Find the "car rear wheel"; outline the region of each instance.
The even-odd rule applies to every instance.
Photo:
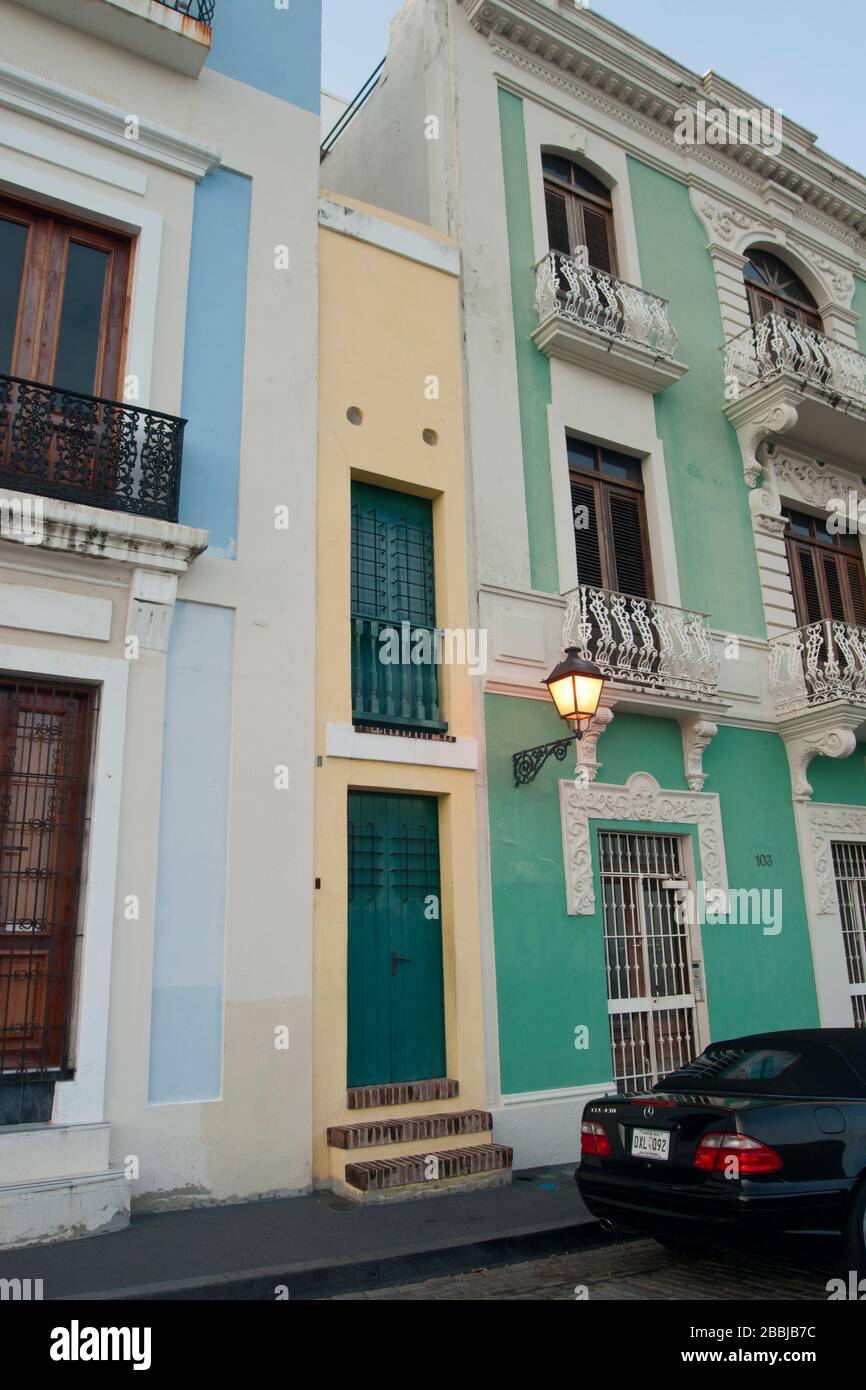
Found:
[[[859,1275],[866,1275],[866,1181],[863,1181],[856,1192],[849,1216],[845,1238],[844,1249],[848,1270],[856,1270]]]

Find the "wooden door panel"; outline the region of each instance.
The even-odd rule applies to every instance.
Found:
[[[353,792],[349,796],[348,1078],[349,1087],[430,1078],[445,1074],[444,1012],[441,911],[439,893],[438,804],[434,798]]]

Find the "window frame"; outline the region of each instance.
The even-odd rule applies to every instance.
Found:
[[[600,587],[607,592],[625,593],[630,597],[654,601],[655,590],[646,503],[646,489],[642,479],[643,459],[582,438],[571,431],[566,431],[566,443],[570,487],[573,481],[593,487],[598,543],[603,582]],[[610,498],[616,494],[638,499],[638,514],[647,594],[637,596],[609,581],[614,577],[618,580],[613,521],[610,510]],[[641,482],[635,482],[606,475],[601,467],[604,452],[620,453],[622,457],[633,460],[641,472]],[[595,467],[591,470],[575,465],[568,451],[568,443],[571,439],[593,451]],[[587,583],[581,578],[577,546],[577,534],[575,530],[575,556],[578,584]]]
[[[851,626],[863,628],[864,624],[858,620],[847,565],[853,563],[857,565],[860,573],[862,594],[866,597],[866,570],[860,543],[849,548],[842,545],[840,534],[828,534],[826,539],[817,533],[820,518],[786,505],[781,511],[785,520],[785,544],[798,627],[809,626],[814,622],[843,621]],[[819,603],[822,611],[820,618],[810,618],[801,569],[796,557],[802,549],[812,557]],[[820,561],[820,555],[834,555],[842,603],[846,616],[841,619],[833,618],[824,566]],[[811,536],[796,535],[791,528],[791,513],[810,520]]]
[[[609,273],[615,278],[619,278],[617,249],[612,197],[609,190],[607,198],[603,198],[581,187],[575,182],[564,180],[544,168],[545,154],[565,160],[572,170],[583,168],[570,158],[542,151],[542,171],[545,200],[545,213],[548,247],[550,251],[561,250],[550,246],[550,220],[547,208],[547,194],[549,190],[564,198],[570,245],[567,255],[572,256],[577,245],[588,245],[583,214],[584,206],[604,218],[610,269],[592,266],[601,273]]]
[[[130,324],[136,237],[87,219],[0,192],[0,218],[26,226],[27,233],[9,375],[49,385],[61,392],[68,388],[64,382],[54,382],[69,248],[74,243],[108,253],[100,319],[98,346],[92,391],[78,393],[111,400],[121,400]]]

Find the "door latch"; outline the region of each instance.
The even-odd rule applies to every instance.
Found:
[[[398,972],[398,964],[402,962],[410,962],[411,957],[399,955],[395,948],[391,950],[391,970],[392,976],[396,976]]]

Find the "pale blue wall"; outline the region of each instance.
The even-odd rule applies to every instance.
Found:
[[[321,57],[321,0],[288,0],[287,8],[278,8],[274,0],[216,0],[211,49],[206,65],[212,69],[312,112],[319,112]]]
[[[226,854],[234,624],[234,610],[188,602],[177,602],[168,654],[150,1044],[149,1101],[157,1103],[218,1099],[221,1087]]]
[[[197,185],[195,195],[185,337],[182,413],[188,420],[184,439],[179,518],[182,523],[210,530],[209,555],[233,559],[236,547],[243,392],[251,190],[250,179],[219,168]]]

